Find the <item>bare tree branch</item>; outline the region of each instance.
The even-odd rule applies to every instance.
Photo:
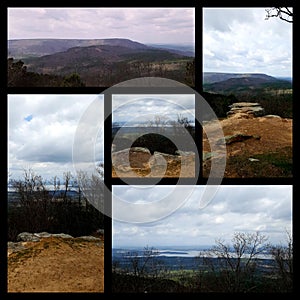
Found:
[[[280,18],[280,19],[289,23],[293,23],[293,8],[285,7],[271,7],[273,8],[265,9],[265,10],[267,14],[265,19],[268,20],[269,18],[276,17]]]

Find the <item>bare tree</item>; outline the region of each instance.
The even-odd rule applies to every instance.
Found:
[[[279,245],[271,246],[270,251],[273,258],[275,262],[275,274],[278,274],[281,279],[281,281],[283,284],[283,288],[290,291],[293,285],[293,241],[291,233],[290,234],[287,230],[286,232],[287,236],[286,241],[286,245]]]
[[[265,10],[267,14],[265,19],[267,20],[273,17],[277,17],[282,20],[289,23],[293,23],[293,8],[289,7],[273,7],[271,8],[265,9]]]
[[[69,187],[70,181],[72,178],[73,177],[70,171],[68,171],[63,173],[64,183],[64,188],[63,201],[66,202],[67,200],[67,194]]]
[[[188,130],[189,133],[191,133],[193,125],[192,127],[191,122],[186,116],[185,118],[182,114],[178,114],[177,117],[177,123],[179,126],[181,130],[181,133],[185,134]]]
[[[156,126],[156,131],[162,133],[165,131],[166,124],[167,122],[167,118],[165,116],[161,115],[155,115],[154,118],[154,123]]]
[[[252,233],[247,233],[235,232],[232,240],[232,244],[227,244],[221,239],[216,240],[216,245],[211,248],[205,255],[200,253],[203,258],[203,263],[208,266],[210,270],[218,279],[218,283],[221,287],[221,290],[225,290],[229,292],[245,292],[256,287],[248,284],[250,283],[256,267],[256,261],[259,255],[268,249],[269,245],[267,243],[268,238],[258,232]],[[247,286],[242,284],[247,280]]]
[[[43,229],[47,228],[52,222],[50,215],[49,207],[51,199],[45,183],[42,176],[36,174],[31,168],[23,170],[23,179],[18,180],[12,178],[11,183],[14,190],[19,196],[19,206],[23,209],[24,213],[24,229],[32,232]]]
[[[159,252],[153,247],[146,246],[142,251],[129,251],[125,253],[123,259],[126,265],[122,272],[128,275],[131,275],[134,279],[131,289],[137,292],[146,292],[152,288],[153,281],[144,281],[143,278],[150,278],[155,279],[162,278],[166,278],[169,271],[165,265],[158,257]],[[119,263],[115,261],[114,264],[116,267]]]
[[[53,188],[52,197],[52,201],[55,200],[55,196],[56,194],[60,189],[60,179],[56,176],[54,176],[52,180]]]
[[[195,58],[191,61],[187,62],[186,66],[185,79],[186,84],[193,87],[194,85],[195,87]]]
[[[102,212],[104,211],[104,182],[101,171],[98,171],[97,173],[89,175],[87,172],[81,170],[77,172],[77,178],[76,180],[78,184],[78,191],[83,194],[85,201],[85,205],[87,211],[88,208],[90,203],[93,206],[97,209]]]

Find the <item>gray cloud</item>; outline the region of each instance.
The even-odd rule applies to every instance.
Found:
[[[92,102],[99,98],[103,103],[103,97],[96,95],[8,95],[8,121],[9,169],[14,177],[20,176],[24,168],[30,167],[45,178],[50,178],[56,175],[59,176],[64,172],[69,171],[73,171],[72,153],[73,149],[74,136],[82,115]],[[100,126],[100,131],[96,139],[95,150],[95,160],[99,161],[103,159],[103,137]],[[84,139],[88,137],[88,127],[82,138],[82,153],[84,158],[85,151],[91,151],[91,149],[85,149]],[[102,111],[95,112],[98,120],[103,112],[103,108]]]
[[[183,203],[175,212],[155,222],[138,224],[126,223],[113,220],[113,240],[115,246],[133,246],[202,245],[213,244],[218,237],[230,241],[234,232],[252,232],[259,231],[269,237],[271,243],[281,243],[285,237],[285,230],[291,230],[292,211],[291,207],[292,201],[292,186],[219,186],[217,192],[208,205],[202,209],[199,208],[199,202],[206,186],[198,186],[194,187],[182,185],[180,193],[176,193],[174,200],[179,196]],[[141,187],[113,186],[113,197],[117,196],[129,202],[141,201],[145,203],[153,201],[160,201],[175,187],[162,185],[144,189]],[[118,211],[118,207],[114,207],[114,211]],[[161,212],[157,211],[157,216]]]
[[[145,121],[154,120],[155,115],[163,116],[167,119],[173,120],[177,120],[177,116],[180,114],[185,117],[187,117],[191,120],[195,120],[195,96],[191,94],[189,95],[159,95],[155,96],[147,95],[113,95],[112,106],[112,117],[114,122],[127,122],[136,120],[140,122]]]
[[[40,38],[76,38],[81,39],[112,38],[118,37],[132,39],[144,43],[194,43],[195,35],[195,17],[193,8],[10,8],[8,11],[8,33],[9,39]]]
[[[264,8],[221,8],[217,9],[213,8],[204,8],[203,48],[204,71],[219,72],[235,72],[239,73],[248,72],[257,72],[264,73],[275,76],[291,76],[292,72],[292,25],[277,18],[273,18],[265,20],[266,13]]]

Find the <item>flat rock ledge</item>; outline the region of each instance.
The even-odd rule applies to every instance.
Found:
[[[265,110],[263,109],[259,103],[245,102],[237,102],[229,106],[230,109],[227,113],[227,117],[244,118],[250,118],[264,116],[265,114]]]

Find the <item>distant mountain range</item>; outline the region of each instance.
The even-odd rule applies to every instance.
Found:
[[[135,50],[162,50],[181,55],[194,57],[193,47],[190,45],[156,44],[150,44],[146,45],[129,39],[117,38],[111,38],[109,39],[28,39],[8,40],[8,57],[12,57],[16,59],[21,59],[31,57],[41,57],[41,56],[54,54],[59,52],[63,52],[75,47],[105,46],[117,46]]]
[[[228,94],[229,93],[239,93],[251,91],[256,91],[264,89],[292,89],[292,80],[286,80],[278,78],[261,73],[229,73],[207,72],[203,72],[203,87],[204,91],[208,92]]]
[[[25,63],[28,72],[65,76],[74,73],[78,73],[87,86],[109,86],[118,82],[138,77],[151,76],[156,76],[163,77],[183,82],[186,80],[186,69],[187,63],[191,62],[194,58],[194,54],[190,46],[174,45],[147,45],[127,39],[119,38],[113,38],[109,39],[91,39],[87,40],[79,39],[34,39],[8,40],[8,58],[12,57],[15,60],[20,59]]]
[[[193,57],[195,56],[195,49],[194,45],[188,44],[187,45],[183,44],[184,45],[180,44],[145,44],[148,46],[167,50],[175,53]]]

